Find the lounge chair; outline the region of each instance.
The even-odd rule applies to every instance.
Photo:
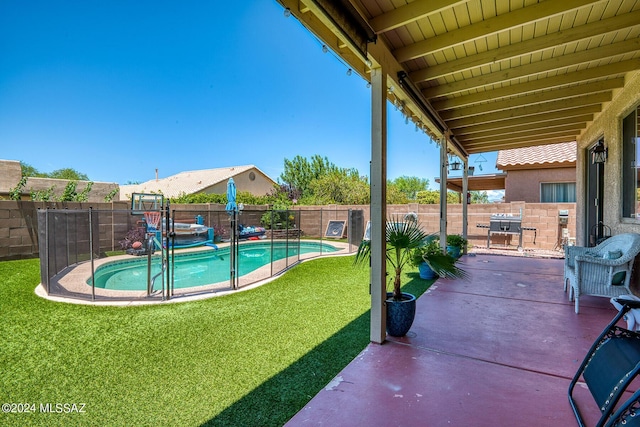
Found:
[[[626,390],[640,372],[640,333],[616,325],[630,309],[640,309],[640,302],[620,299],[616,301],[624,306],[595,341],[583,361],[571,382],[568,391],[569,401],[578,422],[578,426],[586,426],[573,395],[575,386],[581,378],[587,386],[601,413],[597,426],[608,426],[625,425],[640,426],[640,392],[636,391],[634,395],[629,398],[615,411],[617,404],[625,394]],[[639,414],[634,415],[637,409]]]

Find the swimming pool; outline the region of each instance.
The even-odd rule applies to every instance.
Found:
[[[230,280],[230,272],[229,247],[213,250],[176,254],[174,265],[174,289],[202,286]],[[295,242],[273,242],[273,252],[271,242],[261,242],[238,245],[238,277],[243,276],[274,261],[286,258],[315,252],[325,254],[341,250],[327,243],[301,241],[299,245]],[[138,291],[145,290],[147,286],[147,257],[113,262],[100,266],[94,272],[96,288],[125,291]],[[152,277],[161,272],[161,259],[157,256],[152,259]],[[91,277],[85,282],[91,287]],[[159,289],[159,278],[154,288]]]

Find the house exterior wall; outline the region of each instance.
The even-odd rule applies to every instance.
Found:
[[[578,221],[576,231],[578,245],[586,245],[587,241],[586,197],[587,187],[587,166],[590,160],[587,155],[588,149],[596,143],[600,137],[604,137],[605,145],[608,149],[608,158],[604,168],[604,179],[605,193],[603,222],[610,227],[613,235],[629,232],[640,233],[640,222],[630,218],[622,218],[622,119],[632,111],[640,102],[640,72],[627,73],[624,88],[616,92],[613,99],[608,106],[585,131],[577,140],[578,159],[577,164],[577,198],[576,202]]]
[[[271,193],[275,184],[273,180],[272,180],[257,169],[254,168],[243,172],[233,176],[234,181],[236,185],[237,191],[249,192],[250,193],[257,196]],[[207,188],[202,192],[209,194],[225,194],[227,190],[227,181],[225,180]]]
[[[541,183],[553,183],[576,182],[576,170],[574,166],[569,168],[530,169],[513,169],[507,170],[507,175],[505,178],[505,202],[508,203],[518,201],[523,201],[529,203],[540,203],[541,195]]]

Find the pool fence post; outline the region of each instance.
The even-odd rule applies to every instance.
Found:
[[[50,273],[49,252],[49,246],[50,242],[49,233],[49,211],[48,207],[45,207],[45,250],[46,280],[46,284],[47,296],[50,292]],[[41,258],[42,261],[42,257]]]
[[[297,213],[297,219],[296,223],[297,227],[296,231],[294,232],[297,237],[298,257],[298,262],[300,262],[301,258],[301,218],[301,212],[298,208]]]
[[[168,266],[169,243],[169,231],[171,224],[171,217],[170,212],[169,201],[168,200],[164,208],[165,219],[164,224],[164,234],[161,240],[162,244],[161,253],[161,272],[162,276],[163,284],[165,283],[165,273],[162,269],[164,268],[166,271],[166,300],[170,300],[171,296],[171,292],[170,273]]]
[[[146,243],[147,257],[147,296],[150,296],[151,292],[152,281],[151,270],[151,258],[152,258],[151,254],[153,245],[152,235],[148,230],[149,225],[147,221],[146,236],[146,240],[145,245]]]
[[[285,252],[286,256],[285,261],[285,268],[289,268],[289,233],[290,229],[289,214],[289,210],[288,207],[285,213]]]
[[[230,285],[233,290],[237,289],[236,284],[236,269],[237,265],[236,252],[237,226],[237,212],[235,208],[231,211],[231,225],[230,258]]]
[[[91,268],[92,286],[92,301],[95,301],[95,271],[94,264],[93,241],[93,236],[92,213],[92,207],[90,207],[88,212],[89,226],[89,235],[90,257]]]
[[[270,214],[271,217],[270,222],[271,236],[270,243],[271,247],[270,254],[270,268],[271,270],[270,275],[273,276],[274,272],[274,264],[273,266],[274,258],[274,225],[274,212],[272,207]]]
[[[352,209],[350,208],[348,209],[347,218],[347,231],[348,247],[349,247],[348,251],[350,254],[351,250],[351,246],[352,238],[351,240],[352,232],[352,226],[353,222],[352,213]]]
[[[175,220],[172,224],[170,238],[171,236],[171,244],[170,267],[170,274],[171,294],[173,297],[174,293],[175,271],[174,272],[175,265],[174,267],[175,253]],[[175,214],[176,210],[174,208],[172,216],[170,217],[175,218]],[[169,268],[169,263],[167,267]]]
[[[323,240],[323,211],[321,207],[320,210],[320,217],[319,228],[320,242],[322,246]]]

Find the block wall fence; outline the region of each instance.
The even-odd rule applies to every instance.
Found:
[[[97,203],[54,203],[0,200],[0,260],[9,260],[38,257],[37,209],[93,209],[100,212],[100,243],[101,251],[121,250],[118,243],[140,218],[125,213],[130,207],[129,202]],[[513,202],[496,204],[468,204],[468,239],[473,246],[487,247],[487,228],[477,228],[477,224],[488,224],[492,214],[506,214],[523,215],[522,226],[536,228],[535,244],[533,231],[524,231],[523,236],[523,245],[526,250],[552,250],[561,248],[563,236],[574,238],[576,234],[576,203],[534,203]],[[362,210],[365,224],[370,219],[370,207],[366,205],[329,205],[325,206],[297,206],[292,210],[299,211],[297,225],[304,237],[319,237],[324,235],[328,222],[334,220],[343,220],[347,222],[349,210]],[[183,205],[173,204],[170,209],[176,211],[176,221],[188,221],[197,214],[204,217],[205,225],[220,224],[228,228],[228,218],[222,204],[197,204]],[[439,231],[440,210],[438,205],[407,204],[405,205],[387,205],[388,217],[396,215],[402,217],[409,213],[416,213],[424,229],[431,233]],[[462,234],[462,204],[449,204],[447,208],[447,234]],[[268,206],[251,206],[245,206],[239,222],[249,226],[259,226],[262,214],[268,210]],[[507,244],[513,249],[517,244],[517,237],[493,236],[491,242],[492,248]],[[558,220],[559,210],[569,210],[568,224],[560,225]],[[113,214],[103,213],[112,210]]]

